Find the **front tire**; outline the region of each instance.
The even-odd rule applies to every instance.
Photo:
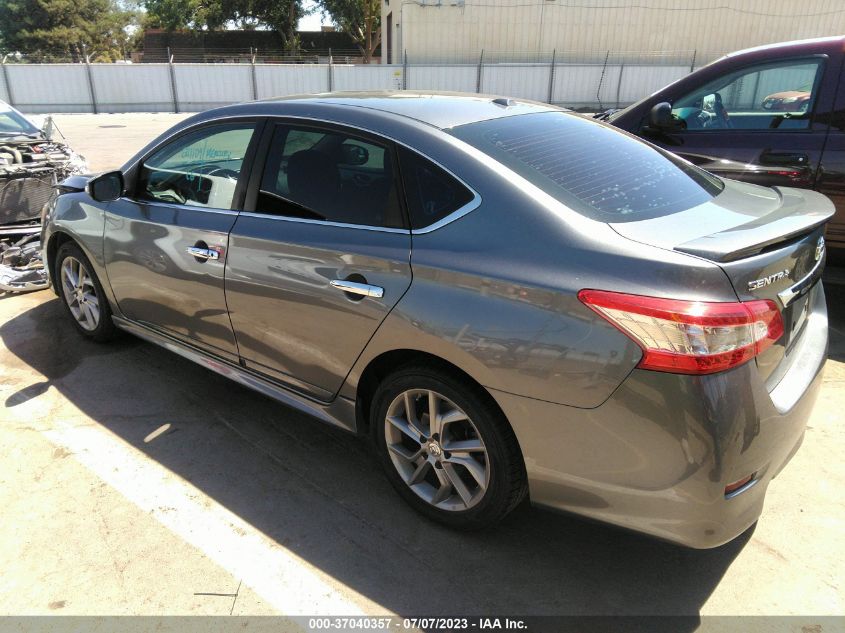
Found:
[[[516,438],[500,410],[482,388],[455,372],[428,365],[420,365],[399,370],[385,378],[379,386],[373,398],[371,428],[378,455],[389,481],[404,499],[420,513],[450,527],[460,529],[478,529],[493,525],[502,519],[526,497],[527,485],[523,461]]]
[[[72,242],[67,242],[58,249],[55,266],[60,299],[78,331],[85,337],[98,342],[105,342],[114,338],[117,330],[112,320],[112,314],[107,298],[90,262],[78,245]]]

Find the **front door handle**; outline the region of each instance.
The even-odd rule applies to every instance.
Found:
[[[760,163],[764,165],[773,166],[796,167],[805,167],[809,165],[809,156],[805,153],[781,152],[764,151],[760,156]]]
[[[219,253],[217,250],[195,246],[185,248],[187,253],[200,260],[219,260]]]
[[[368,297],[377,298],[382,298],[384,294],[384,288],[368,284],[345,280],[336,279],[329,282],[331,286],[347,293]]]

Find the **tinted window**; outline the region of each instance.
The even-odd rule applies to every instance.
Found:
[[[145,161],[140,170],[138,197],[163,202],[223,209],[233,208],[234,197],[244,158],[254,130],[253,124],[244,123],[212,126],[187,134],[164,146]]]
[[[402,173],[409,210],[412,228],[420,229],[431,225],[471,202],[474,197],[473,193],[440,168],[412,151],[402,148],[399,153]]]
[[[393,159],[388,147],[344,132],[284,126],[276,126],[265,165],[255,211],[292,217],[350,224],[398,228],[404,226],[403,215],[399,204],[394,180]]]
[[[610,222],[637,220],[674,213],[707,202],[722,189],[722,184],[717,178],[657,148],[610,127],[576,115],[559,112],[548,112],[496,119],[455,127],[452,133],[502,163],[577,212],[592,218]]]
[[[790,60],[759,65],[734,72],[712,81],[675,101],[673,105],[673,114],[683,121],[687,130],[752,129],[764,130],[775,129],[803,129],[809,127],[809,115],[812,111],[820,77],[821,60]]]

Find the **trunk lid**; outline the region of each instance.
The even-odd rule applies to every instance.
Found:
[[[618,233],[630,239],[689,254],[714,262],[725,272],[739,300],[771,299],[780,310],[784,326],[784,337],[755,360],[771,390],[777,385],[780,367],[800,335],[812,305],[812,296],[824,266],[823,226],[834,214],[833,204],[825,196],[813,191],[777,187],[769,188],[725,179],[725,190],[709,202],[681,212],[653,219],[610,224]]]

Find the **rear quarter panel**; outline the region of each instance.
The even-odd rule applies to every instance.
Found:
[[[482,197],[481,206],[464,217],[429,233],[413,235],[411,262],[414,282],[382,325],[354,367],[341,394],[353,398],[357,382],[368,363],[384,352],[408,348],[433,354],[463,369],[485,387],[556,403],[591,409],[605,401],[640,361],[640,347],[578,301],[577,292],[585,287],[652,295],[707,300],[730,300],[736,298],[727,279],[717,266],[692,257],[636,243],[621,237],[606,224],[578,216],[520,179],[510,179],[489,162],[482,170],[461,172]]]

